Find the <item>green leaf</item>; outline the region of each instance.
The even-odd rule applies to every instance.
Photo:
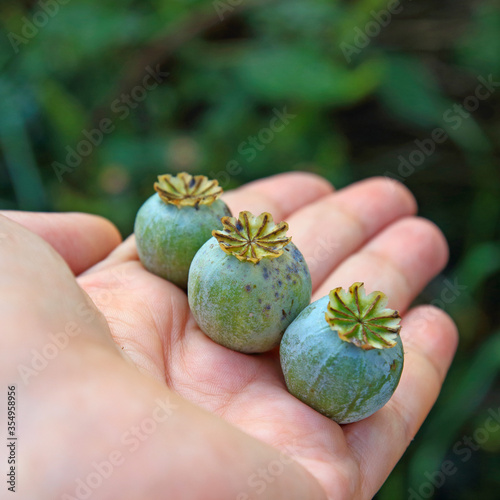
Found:
[[[59,145],[63,147],[68,144],[72,145],[81,139],[81,134],[87,122],[87,113],[81,103],[77,100],[75,95],[67,91],[58,80],[52,79],[47,79],[39,83],[35,88],[39,102],[46,116],[53,127],[54,137],[59,138]]]
[[[21,108],[15,98],[16,94],[10,91],[9,86],[0,80],[0,102],[2,106],[0,114],[0,144],[18,204],[19,208],[23,210],[47,210],[48,202],[26,127]]]
[[[388,58],[387,72],[379,91],[380,97],[389,110],[398,118],[404,121],[428,128],[438,125],[442,119],[442,113],[446,108],[447,103],[441,95],[437,84],[424,66],[419,62],[408,57],[394,56]]]
[[[497,76],[500,74],[500,37],[498,36],[500,32],[500,11],[498,7],[498,3],[489,3],[485,2],[479,4],[477,9],[473,14],[471,27],[463,38],[456,39],[456,52],[458,60],[469,72],[472,69],[479,72],[482,72],[484,77],[491,73]]]
[[[379,84],[383,73],[383,63],[378,60],[370,60],[351,70],[337,64],[325,54],[303,47],[277,47],[275,48],[257,48],[253,50],[240,62],[236,68],[240,81],[240,85],[247,89],[249,93],[268,101],[273,101],[279,99],[291,99],[311,103],[320,103],[328,105],[335,105],[353,103],[365,97],[374,91]]]

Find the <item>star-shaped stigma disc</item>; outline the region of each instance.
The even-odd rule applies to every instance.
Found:
[[[366,295],[363,283],[357,282],[350,287],[348,292],[339,287],[331,291],[329,295],[330,301],[325,316],[332,329],[336,331],[341,339],[351,343],[365,350],[390,348],[396,346],[396,339],[401,327],[399,323],[401,319],[399,313],[386,307],[388,301],[386,295],[378,291]]]
[[[255,264],[264,258],[276,258],[283,254],[284,248],[291,241],[291,237],[285,237],[289,225],[285,222],[281,222],[276,225],[273,221],[271,214],[265,212],[258,216],[253,216],[249,211],[244,211],[240,213],[238,218],[232,217],[224,217],[221,219],[224,229],[223,231],[213,231],[212,233],[218,241],[221,248],[228,254],[234,255],[239,261],[248,261]]]
[[[217,180],[211,180],[206,177],[201,175],[195,176],[182,172],[175,176],[169,174],[158,176],[158,182],[154,183],[154,187],[160,197],[165,203],[174,205],[180,208],[183,206],[192,206],[197,207],[200,205],[209,205],[219,198],[223,191],[219,185]]]

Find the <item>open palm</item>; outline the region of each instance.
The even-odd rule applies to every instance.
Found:
[[[138,260],[133,237],[116,247],[102,260],[97,256],[106,254],[116,243],[108,227],[106,238],[99,232],[94,239],[87,233],[77,255],[70,253],[59,235],[41,234],[65,256],[78,276],[77,280],[106,318],[112,337],[125,354],[139,369],[138,376],[152,377],[182,397],[218,416],[256,439],[290,455],[316,478],[328,499],[370,499],[376,493],[414,436],[435,400],[455,349],[456,331],[452,322],[443,312],[429,306],[423,306],[407,311],[408,306],[427,283],[447,262],[447,246],[439,230],[428,221],[415,217],[416,206],[412,196],[403,186],[386,179],[370,179],[336,192],[323,180],[313,175],[296,173],[277,176],[256,182],[226,194],[226,201],[235,215],[242,210],[271,212],[275,221],[286,220],[290,227],[289,233],[309,264],[313,283],[313,301],[338,286],[347,287],[355,281],[365,282],[366,291],[383,290],[389,299],[389,305],[403,314],[402,335],[405,352],[405,366],[400,384],[392,400],[373,416],[358,423],[340,426],[305,405],[287,392],[281,372],[277,350],[261,355],[245,355],[217,345],[200,331],[190,313],[186,294],[173,285],[147,272]],[[266,488],[277,480],[288,461],[267,470],[259,470],[240,486],[241,498],[265,498]],[[85,248],[92,246],[94,257],[83,256]],[[101,250],[95,250],[97,241],[101,241]],[[288,491],[282,498],[293,498]]]

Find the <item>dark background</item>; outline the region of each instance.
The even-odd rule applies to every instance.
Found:
[[[354,2],[311,0],[261,1],[131,0],[27,0],[0,3],[0,207],[27,210],[82,211],[106,215],[128,236],[140,204],[150,195],[157,174],[182,170],[216,177],[226,190],[253,179],[288,170],[309,170],[325,176],[339,188],[372,175],[400,178],[417,196],[421,214],[441,226],[451,246],[450,265],[424,292],[419,300],[442,306],[458,322],[461,338],[459,350],[438,402],[411,446],[378,495],[377,499],[429,498],[461,500],[498,498],[500,485],[500,431],[488,424],[494,414],[500,422],[500,337],[498,300],[500,288],[500,191],[499,148],[500,126],[500,81],[500,5],[497,1],[361,0]],[[266,131],[274,115],[285,110],[293,116],[279,132]],[[489,89],[480,83],[490,80]]]

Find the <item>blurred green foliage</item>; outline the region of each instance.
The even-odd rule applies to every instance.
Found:
[[[492,433],[466,455],[463,439],[481,429],[491,412],[500,409],[498,381],[500,366],[499,294],[500,290],[500,171],[499,167],[500,89],[491,83],[488,97],[473,100],[480,81],[500,82],[500,6],[497,1],[361,0],[346,3],[336,0],[239,1],[163,0],[79,0],[26,0],[0,3],[2,30],[0,41],[0,203],[3,208],[34,210],[78,210],[101,214],[114,221],[125,235],[131,232],[136,211],[150,193],[156,174],[184,170],[217,177],[226,189],[275,172],[304,169],[322,174],[340,187],[367,176],[384,175],[400,179],[417,195],[421,213],[441,226],[451,245],[450,265],[422,294],[421,300],[437,303],[453,316],[461,331],[461,345],[439,401],[419,434],[378,495],[379,500],[409,498],[411,488],[423,498],[463,500],[498,498],[500,433]],[[451,460],[457,469],[438,489],[429,480],[445,460]],[[450,303],[439,300],[448,280],[465,287]],[[285,114],[284,126],[274,132],[265,132],[274,116]],[[434,140],[436,129],[444,129],[445,141]]]

